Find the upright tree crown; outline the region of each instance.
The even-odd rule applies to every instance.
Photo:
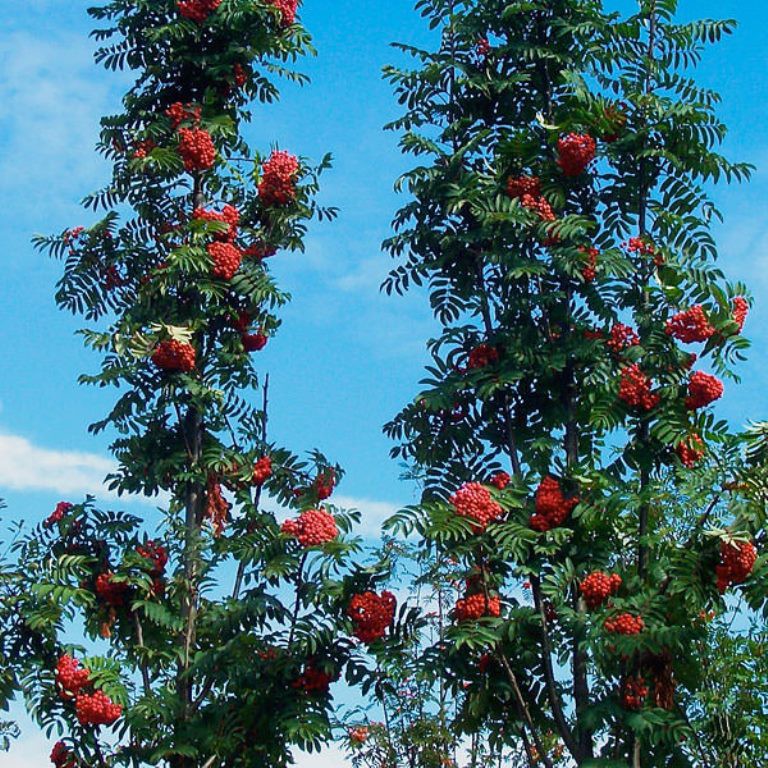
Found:
[[[689,715],[703,679],[697,657],[709,631],[700,616],[727,608],[719,594],[741,582],[754,606],[762,605],[766,577],[750,538],[764,530],[764,485],[741,453],[742,442],[711,411],[748,342],[740,335],[750,306],[745,286],[727,283],[716,265],[710,222],[719,215],[703,186],[710,181],[745,179],[750,167],[731,163],[716,151],[726,132],[714,111],[719,97],[691,79],[686,69],[697,63],[705,46],[733,30],[733,21],[676,22],[674,0],[646,0],[626,19],[591,0],[475,1],[429,0],[418,5],[443,37],[436,52],[401,46],[419,61],[414,70],[386,69],[406,114],[390,126],[403,132],[402,147],[420,160],[399,182],[413,197],[398,213],[388,249],[402,261],[383,286],[389,293],[428,283],[430,302],[443,331],[429,343],[432,359],[424,389],[386,429],[398,443],[393,453],[413,463],[424,475],[423,503],[393,518],[393,529],[419,532],[426,557],[449,558],[464,566],[467,585],[454,609],[455,626],[439,652],[461,706],[456,725],[471,732],[482,716],[498,749],[516,745],[529,762],[553,766],[563,755],[578,765],[700,765],[703,736],[691,728]],[[513,588],[524,579],[531,595]]]
[[[119,390],[114,408],[90,429],[111,431],[117,466],[109,485],[119,493],[159,494],[167,509],[159,533],[150,535],[141,518],[96,508],[91,498],[81,505],[63,501],[41,525],[17,543],[20,581],[11,598],[21,622],[13,642],[15,679],[41,725],[65,733],[50,757],[58,768],[157,765],[185,768],[287,765],[293,745],[313,749],[329,736],[330,683],[339,676],[351,644],[339,635],[346,628],[344,571],[356,541],[347,538],[354,517],[328,503],[342,472],[315,451],[306,461],[274,443],[267,432],[268,382],[254,361],[280,325],[275,312],[288,299],[271,278],[268,259],[283,250],[300,250],[308,219],[336,215],[315,203],[319,175],[330,163],[326,157],[316,169],[284,149],[254,155],[240,134],[253,98],[266,105],[278,98],[277,79],[306,80],[289,67],[311,49],[309,36],[296,18],[297,0],[111,0],[95,4],[88,12],[99,23],[97,60],[109,70],[126,69],[136,74],[120,113],[103,119],[99,151],[114,164],[110,184],[84,201],[87,208],[105,213],[96,223],[35,242],[66,263],[56,297],[61,306],[99,325],[83,332],[86,344],[102,355],[102,371],[81,381]],[[294,511],[282,527],[265,505],[270,501]],[[101,735],[104,726],[115,726],[109,739]]]

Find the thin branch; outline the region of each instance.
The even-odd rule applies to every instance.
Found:
[[[530,577],[535,606],[539,614],[542,632],[542,660],[547,691],[557,729],[567,748],[576,759],[580,758],[581,749],[576,741],[564,715],[559,694],[556,687],[551,655],[552,649],[545,609],[541,596],[541,587],[539,577],[535,575]]]

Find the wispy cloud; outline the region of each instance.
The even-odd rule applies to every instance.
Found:
[[[52,449],[37,446],[24,437],[10,434],[0,434],[0,487],[21,491],[50,491],[62,494],[75,494],[94,493],[103,488],[104,477],[115,467],[110,460],[96,454]]]
[[[0,123],[2,138],[0,158],[0,194],[3,199],[30,200],[27,215],[33,216],[35,212],[50,219],[51,211],[70,207],[65,203],[77,201],[102,176],[102,161],[91,151],[97,136],[99,116],[112,109],[109,83],[100,76],[92,60],[92,44],[78,35],[65,33],[35,36],[20,30],[0,36],[0,97],[3,107]],[[19,174],[20,158],[24,158],[24,174]]]

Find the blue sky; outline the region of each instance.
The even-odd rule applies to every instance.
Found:
[[[323,202],[341,207],[339,222],[312,226],[305,254],[282,254],[272,262],[280,282],[295,298],[283,315],[284,327],[260,358],[272,375],[272,436],[294,449],[319,447],[348,470],[340,494],[359,502],[372,528],[393,505],[410,502],[414,491],[398,482],[400,468],[387,457],[390,446],[380,427],[415,395],[425,357],[425,341],[434,330],[424,297],[386,298],[377,289],[391,262],[379,249],[399,200],[392,190],[393,181],[410,163],[397,152],[397,137],[381,130],[399,111],[379,73],[382,65],[397,58],[387,44],[396,39],[426,45],[431,37],[409,0],[306,0],[302,18],[314,34],[319,56],[302,67],[314,80],[310,88],[286,88],[281,105],[259,111],[247,137],[254,147],[266,150],[272,142],[314,159],[333,151],[336,168],[325,177]],[[106,180],[108,168],[93,154],[100,115],[116,109],[126,80],[93,66],[84,1],[26,0],[22,10],[5,10],[0,41],[0,227],[1,240],[0,335],[0,495],[11,503],[10,513],[33,518],[47,513],[57,500],[95,488],[108,467],[106,437],[92,438],[85,428],[110,405],[112,393],[77,387],[77,374],[94,369],[98,359],[83,350],[74,332],[81,322],[57,311],[52,296],[61,265],[32,252],[30,236],[90,222],[77,201]],[[724,95],[721,115],[731,130],[725,149],[732,158],[753,162],[759,170],[751,185],[719,188],[714,194],[727,219],[717,232],[723,267],[732,278],[746,279],[759,301],[746,329],[755,344],[740,387],[730,384],[719,412],[737,424],[768,415],[763,394],[768,386],[768,368],[761,353],[768,340],[768,167],[766,38],[768,4],[754,1],[681,0],[684,15],[737,17],[742,25],[735,36],[709,52],[698,78]],[[15,751],[13,768],[26,768],[26,749]]]

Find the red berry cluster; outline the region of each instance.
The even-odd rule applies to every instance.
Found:
[[[450,498],[450,502],[454,507],[458,515],[472,519],[476,524],[472,527],[476,531],[483,531],[489,523],[501,517],[504,509],[492,498],[488,489],[482,484],[475,482],[463,484]]]
[[[498,362],[499,358],[499,353],[497,349],[487,344],[483,343],[471,350],[468,357],[468,369],[480,369]]]
[[[509,197],[513,199],[521,198],[528,196],[535,198],[541,197],[541,185],[539,177],[522,175],[518,177],[510,177],[507,182],[506,192]]]
[[[50,527],[59,522],[68,514],[70,513],[74,505],[68,502],[60,501],[56,506],[53,513],[47,518],[44,524],[46,527]]]
[[[333,679],[331,675],[323,671],[318,669],[311,662],[306,665],[302,674],[293,684],[294,688],[300,689],[309,694],[318,693],[325,693],[329,690],[330,684]]]
[[[640,344],[640,339],[636,332],[630,327],[621,323],[618,323],[612,327],[609,338],[605,343],[613,352],[617,354],[626,349]]]
[[[270,478],[272,474],[272,461],[270,456],[264,456],[255,462],[253,469],[253,481],[254,485],[259,486],[263,485],[266,480]]]
[[[622,681],[621,688],[621,702],[623,707],[629,710],[637,711],[641,709],[649,692],[648,688],[643,677],[639,676],[629,676]]]
[[[198,23],[203,23],[208,17],[213,12],[218,8],[223,0],[177,0],[177,5],[179,12],[183,17],[188,18]]]
[[[93,725],[97,726],[104,725],[110,725],[119,719],[122,713],[122,706],[113,702],[101,689],[89,694],[83,694],[76,697],[75,703],[76,715],[79,722],[82,726]]]
[[[607,632],[630,636],[639,634],[644,630],[645,626],[643,618],[629,613],[622,613],[614,617],[606,619],[603,625]]]
[[[596,279],[597,275],[597,266],[600,253],[596,248],[592,247],[588,248],[580,246],[578,250],[582,253],[586,255],[586,263],[582,266],[581,273],[585,282],[590,283]]]
[[[115,722],[122,714],[122,707],[112,702],[110,698],[101,691],[89,692],[85,689],[91,688],[90,670],[80,667],[79,661],[66,654],[59,659],[55,672],[55,681],[60,697],[68,701],[74,699],[77,718],[81,725],[109,725]]]
[[[154,576],[159,576],[163,574],[168,561],[168,555],[164,546],[152,540],[148,540],[142,545],[137,546],[136,550],[139,555],[149,561],[151,568],[151,574]]]
[[[237,237],[240,220],[240,212],[236,207],[229,205],[225,205],[220,212],[209,210],[202,208],[197,208],[192,212],[193,219],[214,222],[224,223],[229,225],[229,229],[223,232],[215,232],[214,239],[221,241],[234,242]]]
[[[368,740],[369,734],[369,729],[363,725],[349,730],[348,734],[350,742],[354,745],[362,745]]]
[[[261,241],[257,241],[248,246],[243,252],[243,256],[256,258],[260,260],[274,256],[277,252],[277,248]]]
[[[716,331],[709,321],[701,305],[696,305],[687,310],[676,314],[667,321],[665,330],[667,334],[685,343],[700,342],[706,341],[714,335]]]
[[[178,146],[178,151],[184,162],[185,169],[189,172],[205,170],[209,169],[214,165],[216,157],[216,150],[211,136],[207,131],[197,128],[193,129],[181,128],[179,132],[180,139]]]
[[[757,550],[752,542],[721,541],[720,563],[716,568],[718,590],[722,594],[732,585],[740,584],[747,580],[753,569],[757,558]]]
[[[159,368],[166,371],[187,373],[192,371],[195,367],[196,361],[196,353],[194,347],[190,344],[173,339],[160,342],[152,355],[152,361]]]
[[[733,310],[732,317],[738,326],[738,333],[742,332],[749,313],[749,305],[745,298],[741,297],[736,297],[733,301]]]
[[[261,351],[267,344],[269,340],[269,337],[263,333],[258,332],[256,333],[246,333],[242,334],[241,339],[244,349],[247,352]]]
[[[259,196],[264,206],[268,207],[288,205],[296,198],[296,181],[300,168],[298,158],[286,151],[273,151],[268,160],[264,163],[262,177],[258,187]]]
[[[579,588],[589,608],[593,609],[597,608],[601,605],[612,595],[616,594],[622,583],[622,578],[617,574],[608,574],[602,571],[596,571],[589,574],[581,583]]]
[[[146,140],[135,141],[134,146],[133,157],[137,159],[145,159],[151,151],[157,147],[156,143],[150,139],[144,139]]]
[[[304,547],[319,546],[338,538],[339,532],[335,519],[331,513],[321,509],[309,509],[299,515],[298,519],[285,521],[281,528],[282,532],[295,538]]]
[[[396,598],[390,591],[384,591],[380,596],[373,592],[369,591],[353,596],[346,612],[354,624],[354,635],[364,643],[369,644],[385,636],[387,630],[391,625],[394,619],[396,604]]]
[[[481,593],[467,596],[457,601],[454,610],[455,616],[458,621],[476,620],[484,616],[499,617],[501,612],[501,605],[499,596],[491,596],[487,597]]]
[[[211,273],[213,277],[224,280],[231,280],[237,272],[242,262],[242,252],[235,246],[228,242],[217,242],[209,243],[207,250],[209,256],[213,262],[213,267]]]
[[[686,407],[690,410],[694,410],[705,407],[723,396],[724,391],[724,387],[721,381],[712,375],[697,371],[691,375],[688,387],[688,396],[685,400]]]
[[[491,50],[491,46],[489,41],[486,37],[482,37],[477,40],[475,48],[475,52],[480,59],[486,59]]]
[[[102,602],[114,608],[121,607],[125,605],[130,587],[126,582],[115,581],[115,575],[111,572],[107,571],[102,573],[97,576],[94,589],[97,596]]]
[[[276,8],[280,12],[281,18],[281,26],[286,27],[291,26],[295,20],[298,4],[298,0],[268,0],[268,2]]]
[[[526,208],[535,212],[542,221],[550,222],[554,222],[556,218],[555,214],[550,204],[545,197],[534,197],[530,195],[523,195],[521,199],[521,204]]]
[[[239,88],[242,88],[248,81],[249,76],[247,71],[240,63],[236,63],[233,68],[232,74],[235,85]]]
[[[185,105],[180,102],[175,102],[165,111],[165,115],[170,119],[172,130],[177,130],[182,122],[189,121],[193,126],[198,126],[201,120],[202,114],[201,107],[190,104]]]
[[[660,395],[651,392],[651,380],[645,375],[637,364],[632,364],[622,369],[619,390],[619,398],[631,407],[649,411],[656,407],[660,401]]]
[[[572,132],[559,140],[557,145],[558,155],[557,162],[566,177],[575,177],[580,175],[594,159],[596,154],[596,143],[593,137],[586,134],[577,134]]]
[[[502,471],[495,474],[491,479],[490,484],[501,490],[505,489],[509,484],[511,480],[510,475],[506,472]]]
[[[80,661],[67,654],[63,654],[58,660],[55,672],[55,680],[57,689],[61,698],[67,700],[71,700],[80,693],[83,689],[91,684],[90,673],[88,669],[80,667]]]
[[[702,459],[705,454],[705,444],[698,434],[692,433],[677,445],[676,450],[678,456],[682,464],[688,468],[692,468]]]
[[[50,759],[56,768],[76,768],[77,762],[76,758],[74,755],[61,740],[55,743],[55,744],[50,754]]]
[[[641,255],[651,255],[655,254],[655,246],[651,243],[646,242],[643,238],[637,237],[633,237],[623,244],[622,245],[628,253],[637,253]]]
[[[566,498],[562,491],[559,481],[551,476],[547,476],[541,482],[536,492],[535,499],[535,514],[531,516],[530,521],[531,528],[540,532],[544,532],[563,524],[573,509],[579,502],[579,497]]]
[[[323,501],[329,498],[334,493],[336,481],[336,475],[332,468],[318,474],[314,481],[314,491],[319,501]]]

